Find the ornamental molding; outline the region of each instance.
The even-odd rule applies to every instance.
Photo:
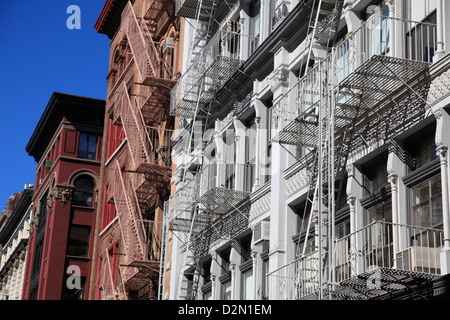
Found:
[[[72,200],[73,196],[73,194],[74,186],[68,185],[56,185],[53,189],[51,196],[54,202],[54,200],[56,200],[60,201],[61,205],[63,206],[68,202]]]
[[[438,102],[444,98],[450,95],[450,69],[443,73],[439,76],[435,78],[432,82],[429,90],[427,102],[429,106],[434,104]]]
[[[260,197],[255,201],[251,204],[249,216],[249,220],[251,221],[257,218],[262,214],[266,212],[270,209],[271,205],[271,192],[269,189],[269,191]]]

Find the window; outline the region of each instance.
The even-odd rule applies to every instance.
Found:
[[[383,202],[372,207],[367,210],[368,214],[368,224],[369,224],[375,221],[383,221],[392,222],[392,203],[390,199]]]
[[[365,195],[371,194],[376,192],[385,187],[390,183],[388,183],[387,162],[387,155],[380,158],[369,164],[367,164],[363,167],[364,177],[364,187]]]
[[[109,121],[108,150],[108,160],[117,149],[125,138],[125,134],[122,126],[115,125],[112,120],[111,118]]]
[[[416,226],[425,227],[438,227],[442,225],[442,207],[441,184],[441,179],[439,175],[412,188],[412,224]]]
[[[259,45],[260,29],[260,11],[261,7],[260,2],[259,0],[250,4],[250,33],[251,37],[250,42],[250,53],[253,53]]]
[[[389,51],[390,39],[389,20],[385,17],[389,15],[389,10],[384,0],[381,5],[377,6],[373,5],[368,7],[367,12],[369,16],[372,16],[369,23],[368,40],[369,38],[368,45],[369,45],[368,52],[368,58],[374,55],[386,55]]]
[[[243,282],[243,300],[252,300],[253,298],[254,291],[253,288],[253,270],[251,269],[242,274]]]
[[[113,203],[108,203],[107,201],[109,184],[105,188],[104,202],[103,205],[102,225],[102,229],[106,228],[107,225],[116,217],[116,213],[115,204]]]
[[[97,135],[84,133],[80,133],[79,140],[78,153],[78,157],[81,158],[96,160],[97,139]]]
[[[36,300],[38,293],[40,272],[43,250],[45,230],[47,211],[47,202],[48,192],[46,192],[40,200],[39,211],[39,219],[38,223],[36,239],[36,243],[34,249],[32,269],[30,287],[29,300]]]
[[[414,166],[412,169],[416,170],[437,159],[436,147],[435,142],[435,130],[431,131],[421,131],[418,136],[414,135],[407,143],[406,145],[408,153],[414,158],[415,162]]]
[[[224,283],[223,284],[223,299],[221,300],[231,300],[231,280]]]
[[[91,180],[87,178],[81,178],[75,182],[74,194],[73,197],[72,204],[75,205],[83,206],[88,207],[92,207],[93,205],[94,190],[94,186]]]
[[[62,300],[83,300],[84,298],[84,293],[86,278],[84,277],[80,277],[81,286],[78,288],[69,289],[67,285],[63,285],[62,294]],[[66,284],[68,279],[68,276],[66,276],[63,283]]]
[[[89,257],[89,249],[90,229],[89,227],[72,225],[70,228],[69,235],[67,253],[67,255],[71,256],[84,257]]]

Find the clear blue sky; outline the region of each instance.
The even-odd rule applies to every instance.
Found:
[[[1,144],[0,169],[0,212],[5,208],[8,198],[15,192],[23,190],[25,184],[30,183],[34,184],[36,164],[33,158],[26,153],[25,148],[51,96],[54,91],[102,99],[106,96],[106,77],[108,69],[109,49],[109,40],[105,35],[96,33],[94,25],[106,0],[26,0],[20,1],[0,0],[0,104],[2,120],[0,127]],[[77,5],[81,12],[81,29],[67,29],[66,22],[71,15],[65,12],[70,5]]]

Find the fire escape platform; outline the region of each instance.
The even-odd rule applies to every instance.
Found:
[[[185,118],[193,118],[195,114],[197,118],[206,117],[206,113],[205,106],[214,101],[214,98],[217,92],[231,77],[242,65],[244,61],[239,59],[218,55],[213,60],[202,75],[182,98],[178,101],[174,111],[174,115]],[[199,96],[198,101],[192,98],[190,98]]]
[[[318,127],[317,116],[313,115],[311,116],[307,116],[304,114],[299,116],[295,119],[287,124],[273,139],[273,141],[281,144],[301,146],[314,148],[317,147]]]
[[[359,97],[364,102],[360,105],[365,112],[370,112],[378,102],[385,101],[387,97],[393,97],[396,92],[405,86],[405,83],[409,83],[419,76],[426,74],[431,64],[426,62],[410,60],[378,55],[374,55],[359,67],[340,83],[339,87],[345,90],[349,90],[355,94],[353,98],[351,98],[345,103],[339,104],[342,109],[346,108],[355,109],[359,104]]]
[[[246,198],[251,194],[249,192],[230,189],[219,187],[212,187],[200,197],[197,201],[202,204],[206,207],[208,211],[211,211],[215,214],[225,214],[237,204]]]
[[[206,76],[211,78],[215,85],[219,88],[223,86],[231,77],[242,65],[245,61],[238,59],[220,55],[216,56],[211,64],[207,69],[205,73]]]
[[[152,0],[149,8],[147,11],[144,16],[145,19],[153,21],[158,21],[162,14],[166,8],[170,1],[160,0]]]
[[[176,15],[186,18],[195,19],[197,18],[197,8],[199,5],[199,0],[180,0],[181,4],[180,6],[176,8]],[[200,12],[199,19],[204,21],[208,21],[215,1],[211,0],[204,0],[200,2],[202,6]],[[218,1],[219,5],[220,3],[225,1]]]
[[[430,283],[441,276],[426,273],[388,268],[382,267],[378,267],[343,281],[336,285],[332,290],[328,289],[324,289],[322,294],[325,299],[331,295],[332,299],[337,300],[367,300],[377,298],[387,294],[392,294],[407,289],[420,291],[419,286]],[[318,292],[301,298],[301,300],[318,300]]]
[[[125,287],[130,290],[138,291],[142,289],[149,284],[151,279],[156,279],[159,275],[159,267],[160,261],[150,261],[136,260],[126,264],[122,264],[121,267],[133,268],[137,269],[135,273],[124,282]]]
[[[152,176],[161,176],[165,178],[166,180],[170,180],[172,171],[171,167],[155,164],[150,163],[146,162],[148,163],[143,163],[139,165],[139,166],[136,170],[137,173],[141,173]]]
[[[175,85],[177,81],[158,77],[153,77],[149,76],[144,79],[142,83],[144,85],[156,88],[157,89],[164,92],[168,90],[169,93],[166,94],[170,94],[170,92]]]
[[[169,229],[173,231],[186,233],[189,234],[192,225],[192,232],[195,234],[202,232],[209,225],[210,221],[210,216],[202,212],[198,212],[196,215],[194,224],[192,224],[192,219],[184,218],[174,218],[170,223]]]
[[[439,278],[441,276],[426,273],[388,268],[375,268],[375,269],[365,272],[357,276],[344,281],[339,284],[340,289],[342,293],[342,288],[346,288],[350,289],[352,296],[359,299],[367,299],[377,297],[423,284],[428,283]],[[340,294],[343,299],[345,295]],[[339,291],[335,293],[339,295]]]

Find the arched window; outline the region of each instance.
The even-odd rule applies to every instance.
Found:
[[[77,205],[89,207],[93,207],[94,189],[94,185],[91,179],[87,178],[80,178],[75,182],[74,193],[73,197],[72,204]]]

